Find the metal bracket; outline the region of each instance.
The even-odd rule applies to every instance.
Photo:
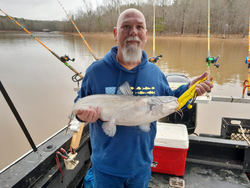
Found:
[[[151,167],[157,168],[156,167],[158,164],[158,162],[152,162],[151,165]]]

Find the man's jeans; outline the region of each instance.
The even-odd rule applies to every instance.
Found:
[[[142,171],[133,177],[126,177],[128,178],[119,177],[103,173],[93,166],[92,167],[93,171],[94,183],[94,188],[148,188],[148,185],[151,178],[151,167],[147,168],[147,169]]]

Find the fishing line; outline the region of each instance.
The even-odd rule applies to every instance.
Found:
[[[80,32],[76,25],[66,11],[59,0],[58,1],[62,8],[65,12],[68,17],[74,26],[78,33],[81,37],[88,48],[95,60],[97,61],[98,59],[94,54],[86,41]]]
[[[216,72],[215,72],[213,67],[210,67],[211,76],[212,74],[213,76],[211,79],[211,82],[214,76],[215,78],[216,80],[217,77]]]
[[[74,59],[70,59],[67,55],[63,56],[59,56],[45,45],[32,34],[20,24],[17,21],[7,14],[2,10],[0,9],[1,13],[2,12],[9,18],[13,21],[25,31],[42,45],[48,50],[58,59],[65,65],[69,68],[75,73],[76,73],[73,77],[72,75],[72,80],[79,83],[83,78],[83,76],[70,65],[66,62],[70,60],[73,61],[76,59],[72,58]]]
[[[195,101],[197,98],[197,92],[195,90],[194,95],[191,102],[190,101],[190,105],[192,105],[193,106],[195,102]]]
[[[154,0],[153,4],[154,2],[153,8],[154,6],[154,11],[153,24],[153,57],[155,57],[155,0]]]

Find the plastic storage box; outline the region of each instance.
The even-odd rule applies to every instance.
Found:
[[[250,119],[231,118],[226,117],[222,117],[221,130],[221,138],[226,139],[228,139],[240,141],[245,141],[245,140],[242,135],[242,132],[239,125],[241,125],[244,130],[244,133],[247,138],[250,139]]]
[[[183,176],[185,172],[186,160],[187,152],[189,147],[189,143],[187,129],[185,125],[181,124],[175,124],[161,123],[157,122],[157,132],[155,140],[155,145],[153,151],[153,162],[151,166],[151,168],[152,172],[156,172],[168,174],[172,174],[178,176]]]

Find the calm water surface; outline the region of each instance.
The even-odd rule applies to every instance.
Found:
[[[68,124],[68,118],[76,93],[73,89],[78,85],[71,81],[71,77],[74,73],[62,63],[58,60],[45,48],[27,34],[23,32],[14,33],[6,32],[0,32],[0,78],[37,146],[44,140]],[[242,83],[247,77],[247,66],[244,62],[245,58],[248,54],[248,40],[229,40],[211,39],[211,56],[221,55],[218,61],[220,65],[219,69],[213,66],[211,72],[214,79],[215,88],[211,91],[213,95],[242,97]],[[162,54],[164,56],[157,64],[164,73],[182,73],[186,75],[191,79],[203,73],[206,69],[207,39],[185,38],[156,38],[156,55]],[[0,170],[30,150],[31,148],[14,116],[8,106],[2,95],[0,93],[0,125],[1,129],[0,134],[0,149],[6,153],[1,156]],[[82,40],[78,35],[66,35],[58,33],[32,33],[43,43],[60,56],[67,54],[71,58],[76,58],[75,62],[69,62],[73,67],[84,75],[86,68],[91,64],[94,59]],[[220,134],[221,117],[250,118],[250,104],[234,104],[226,103],[212,102],[208,104],[198,104],[198,112],[196,133],[201,133]],[[97,57],[101,58],[116,44],[112,36],[104,36],[91,35],[84,37]],[[150,36],[144,49],[148,54],[148,56],[152,56],[152,39]]]

